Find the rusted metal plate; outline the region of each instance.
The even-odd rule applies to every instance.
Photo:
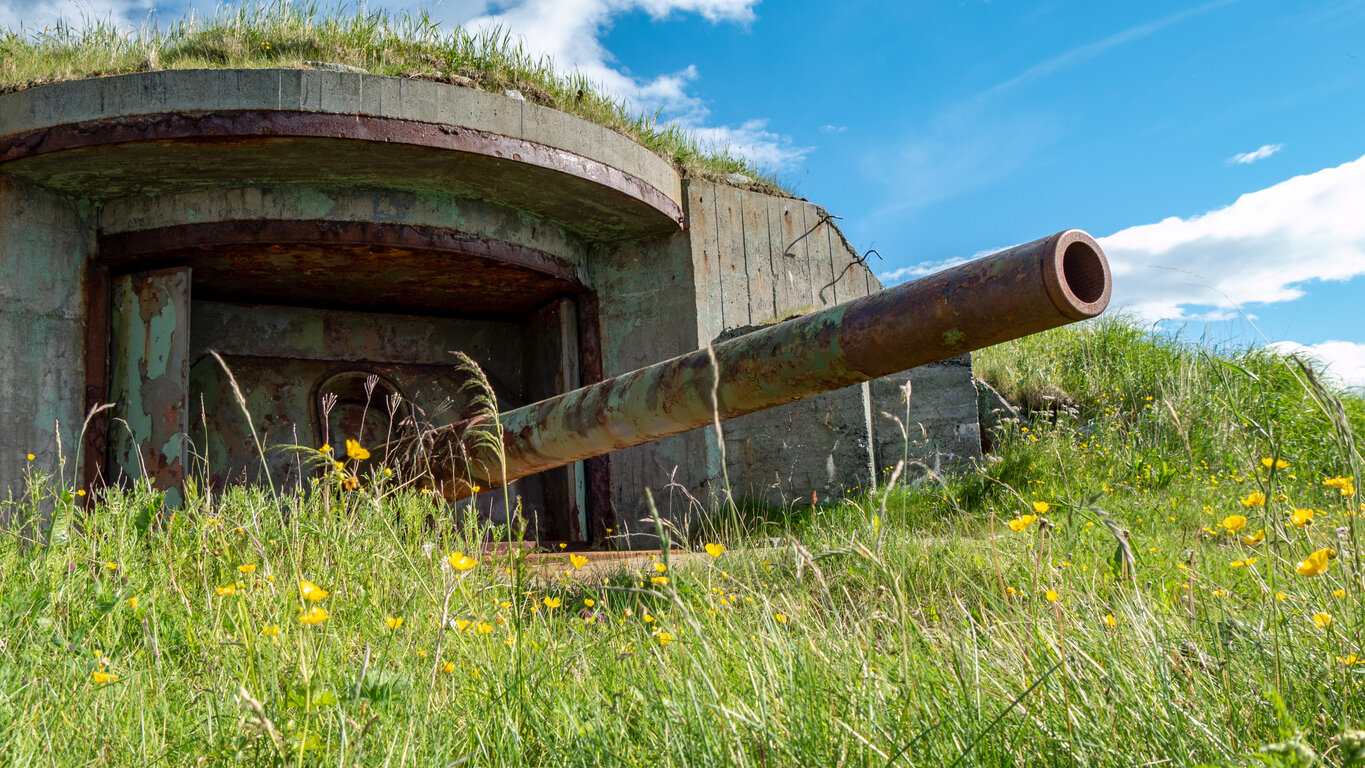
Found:
[[[232,178],[258,184],[296,180],[451,190],[454,186],[473,196],[540,213],[592,238],[609,241],[679,230],[682,209],[662,192],[641,179],[599,161],[553,147],[503,135],[459,127],[371,116],[279,111],[231,110],[218,112],[160,114],[113,118],[56,126],[8,136],[0,144],[0,164],[12,164],[8,170],[54,187],[99,199],[196,183],[220,184]]]
[[[1098,244],[1082,231],[1068,230],[882,292],[755,331],[715,345],[714,356],[705,348],[501,415],[507,477],[536,472],[704,426],[712,422],[762,410],[1098,315],[1108,304],[1111,285],[1108,265]],[[481,467],[490,465],[490,458],[474,448],[468,464],[429,476],[448,499],[467,496],[467,476],[490,483]],[[454,424],[419,446],[405,446],[405,458],[415,452],[446,458],[459,456],[462,427]],[[716,366],[722,374],[716,387]]]
[[[587,520],[584,530],[587,541],[597,544],[606,542],[617,523],[612,501],[610,460],[607,455],[586,458],[582,463],[585,488],[585,512]],[[581,385],[586,386],[603,381],[603,369],[600,326],[597,296],[586,294],[578,298]]]
[[[82,481],[90,490],[106,483],[105,465],[108,454],[107,440],[110,414],[108,410],[95,411],[108,402],[110,392],[108,362],[110,343],[110,280],[107,268],[92,260],[87,265],[86,296],[85,379],[85,412],[89,421],[84,430],[84,442],[82,446]],[[86,495],[87,504],[94,504],[96,496],[92,493]]]
[[[401,310],[446,315],[478,315],[497,318],[521,317],[561,295],[585,291],[573,267],[548,254],[520,245],[472,237],[442,228],[362,222],[251,220],[186,225],[108,235],[100,240],[101,263],[123,271],[153,265],[178,264],[194,268],[198,298],[282,304],[296,303],[389,311]]]
[[[125,481],[149,478],[155,488],[166,492],[166,504],[172,508],[180,503],[180,486],[186,476],[187,400],[189,388],[188,350],[191,278],[190,269],[178,268],[125,275],[111,280],[110,401],[114,403],[111,431],[108,438],[110,470],[119,472]]]

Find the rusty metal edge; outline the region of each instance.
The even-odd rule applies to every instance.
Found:
[[[429,226],[348,221],[251,219],[176,225],[165,227],[99,235],[98,246],[100,263],[121,268],[138,261],[194,249],[254,243],[262,244],[337,245],[397,247],[442,254],[454,253],[509,265],[540,273],[564,282],[573,291],[586,291],[571,265],[546,252],[513,243],[476,237],[453,230]]]
[[[91,259],[87,264],[85,307],[86,314],[84,359],[85,389],[84,403],[86,416],[108,400],[108,368],[110,321],[110,289],[108,268]],[[81,486],[91,491],[85,498],[86,505],[94,504],[94,490],[106,482],[105,469],[109,412],[105,410],[92,417],[83,435],[81,470]]]
[[[608,528],[615,528],[615,513],[612,502],[611,489],[611,473],[609,456],[605,455],[584,460],[583,464],[585,476],[588,530],[584,532],[584,539],[590,543],[597,544],[608,541]],[[577,304],[579,313],[580,363],[581,386],[588,386],[602,381],[604,376],[598,300],[594,294],[586,293],[578,298]]]
[[[112,117],[46,127],[9,135],[0,141],[0,164],[67,150],[148,141],[211,141],[251,138],[313,138],[342,139],[442,149],[532,165],[590,181],[645,204],[664,215],[681,228],[683,221],[681,206],[653,186],[638,177],[594,159],[527,140],[463,127],[375,116],[268,110],[227,110]]]

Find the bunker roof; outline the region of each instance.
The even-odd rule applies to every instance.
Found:
[[[501,95],[513,91],[528,102],[576,115],[626,136],[669,162],[680,174],[772,193],[788,194],[775,177],[726,149],[703,145],[682,127],[659,123],[656,116],[638,114],[579,73],[558,75],[550,58],[533,56],[506,32],[495,30],[476,34],[459,27],[445,32],[426,13],[393,15],[383,11],[318,10],[285,2],[261,7],[223,8],[210,18],[187,16],[168,28],[132,31],[99,21],[39,30],[0,30],[0,94],[58,82],[158,70],[195,69],[308,69],[375,74],[448,83]]]

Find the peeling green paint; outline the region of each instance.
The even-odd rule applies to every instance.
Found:
[[[965,340],[966,336],[960,329],[953,328],[944,332],[942,336],[943,344],[950,349],[957,347]]]

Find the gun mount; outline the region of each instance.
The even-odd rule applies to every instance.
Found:
[[[487,490],[532,474],[865,381],[1099,315],[1107,306],[1111,292],[1110,270],[1099,244],[1082,230],[1066,230],[856,300],[759,329],[715,345],[500,414],[496,422],[488,418],[458,422],[400,442],[395,453],[406,476],[419,476],[450,502],[470,496],[472,485]],[[467,438],[496,424],[501,428],[501,455],[496,441]]]

